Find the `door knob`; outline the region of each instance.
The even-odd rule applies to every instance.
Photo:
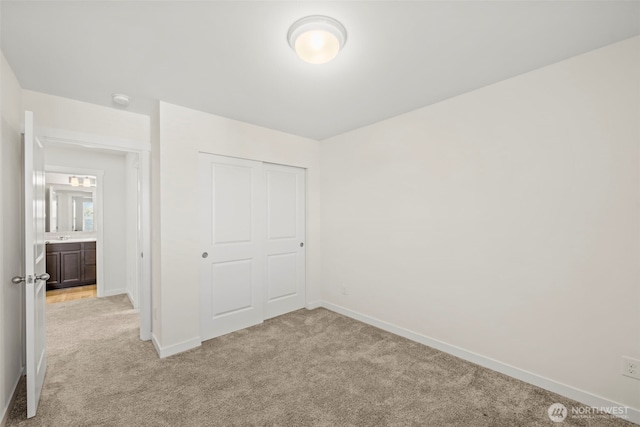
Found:
[[[36,276],[35,280],[38,281],[36,280],[48,281],[50,278],[51,277],[50,274],[46,273],[41,274],[43,275],[37,276]]]
[[[48,273],[44,273],[39,276],[35,276],[34,278],[34,282],[40,280],[44,281],[48,281],[51,277]],[[16,284],[20,284],[26,281],[25,277],[17,276],[16,276],[11,279],[12,283]],[[31,277],[28,282],[31,283]]]
[[[208,253],[207,252],[203,252],[202,254],[202,258],[206,258],[208,257]]]
[[[302,241],[300,244],[300,247],[303,247],[304,245],[304,244]]]

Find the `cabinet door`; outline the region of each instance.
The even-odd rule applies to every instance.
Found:
[[[81,281],[81,250],[76,251],[66,251],[60,253],[60,284],[68,286]]]
[[[47,282],[47,287],[48,289],[52,286],[58,285],[60,282],[60,252],[47,252],[46,257],[46,268],[47,272],[50,276],[50,278]]]
[[[85,244],[83,247],[83,258],[82,281],[86,284],[90,284],[95,283],[96,277],[96,254],[95,243],[90,244]]]

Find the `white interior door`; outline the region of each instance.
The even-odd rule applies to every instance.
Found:
[[[267,230],[265,246],[265,281],[266,285],[265,312],[265,318],[275,317],[304,307],[306,299],[305,290],[305,170],[300,168],[271,164],[264,164],[264,178],[266,190]]]
[[[263,164],[258,162],[200,153],[201,217],[201,336],[203,340],[212,338],[260,323],[264,320],[263,288],[263,276],[264,208],[264,191],[262,187]]]
[[[32,112],[26,111],[25,115],[24,178],[25,247],[26,321],[26,364],[27,386],[27,417],[35,416],[45,376],[47,364],[46,341],[46,319],[45,315],[46,293],[46,281],[49,277],[46,273],[46,262],[44,238],[45,222],[45,210],[44,147],[34,132],[34,120]]]

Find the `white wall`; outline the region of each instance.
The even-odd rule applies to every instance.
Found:
[[[159,201],[157,194],[154,203],[154,210],[160,209],[160,252],[154,252],[154,263],[160,267],[161,307],[161,336],[156,335],[156,339],[162,348],[183,349],[199,344],[199,302],[200,290],[199,263],[200,257],[199,246],[200,238],[195,214],[200,208],[197,194],[198,170],[198,151],[307,168],[307,298],[309,302],[320,298],[318,277],[320,269],[319,202],[319,142],[161,102],[159,107],[160,144],[159,172],[160,176]],[[155,274],[154,282],[160,278]]]
[[[640,114],[640,37],[636,37],[325,141],[321,146],[323,296],[327,301],[572,387],[636,408],[640,408],[640,381],[621,376],[621,355],[640,356],[640,195],[639,176]]]
[[[4,417],[23,368],[24,298],[24,287],[12,283],[11,278],[17,275],[24,276],[23,255],[23,245],[21,208],[23,204],[22,195],[22,156],[21,127],[23,111],[20,86],[4,55],[0,53],[0,108],[1,112],[0,171],[0,341],[0,423]]]
[[[97,177],[103,181],[103,222],[97,226],[103,228],[104,234],[104,265],[98,265],[97,269],[102,269],[104,273],[103,291],[105,296],[127,293],[127,239],[126,235],[127,227],[126,182],[126,157],[124,153],[100,151],[75,147],[47,146],[45,150],[45,163],[47,167],[54,166],[69,168],[99,170],[104,172],[103,177]]]
[[[27,90],[23,90],[23,102],[26,109],[34,112],[35,121],[38,126],[77,132],[83,134],[97,135],[125,140],[142,141],[149,142],[149,117],[147,116],[113,108],[109,108],[84,102]]]

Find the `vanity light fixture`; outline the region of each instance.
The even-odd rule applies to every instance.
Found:
[[[303,61],[313,64],[322,64],[330,61],[335,58],[340,50],[345,44],[347,37],[347,33],[345,28],[341,23],[334,19],[326,16],[315,15],[302,18],[295,22],[290,28],[287,35],[288,42],[291,47]]]
[[[76,176],[71,176],[67,179],[69,179],[69,184],[74,187],[78,187],[80,186],[88,188],[89,187],[95,187],[96,185],[96,180],[97,179],[86,176],[83,178],[79,178]]]

